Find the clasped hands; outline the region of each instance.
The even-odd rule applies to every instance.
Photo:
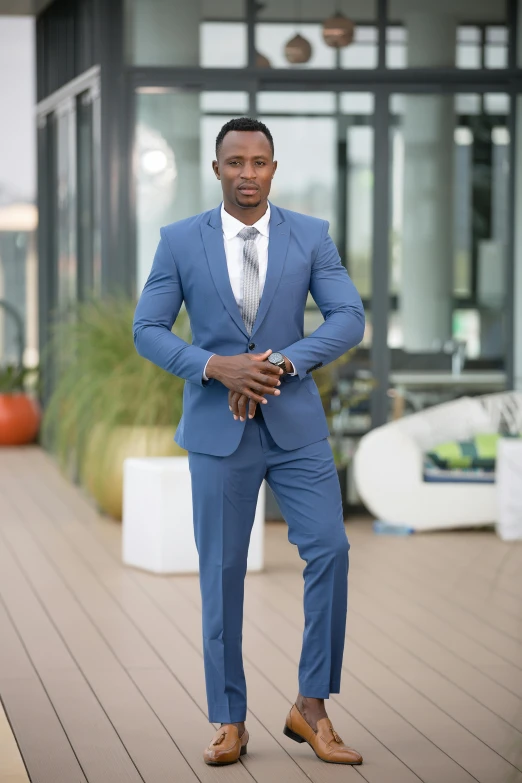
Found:
[[[206,370],[207,377],[216,379],[229,389],[228,403],[235,420],[245,421],[248,407],[248,417],[253,419],[257,404],[266,404],[268,399],[264,396],[269,394],[277,396],[281,393],[278,387],[281,385],[280,377],[283,373],[282,369],[267,362],[272,350],[268,350],[261,354],[241,354],[234,356],[221,356],[215,355],[210,358]]]

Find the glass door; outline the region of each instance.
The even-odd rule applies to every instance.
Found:
[[[464,393],[477,394],[504,389],[505,381],[508,219],[509,134],[507,124],[509,97],[502,93],[489,94],[431,95],[392,95],[391,172],[392,207],[390,245],[390,303],[388,343],[391,354],[391,387],[413,410]]]
[[[92,295],[99,295],[101,291],[100,211],[99,183],[100,165],[100,100],[98,88],[94,87],[83,92],[76,97],[77,151],[77,176],[78,182],[77,205],[77,228],[78,298],[82,300]]]
[[[71,304],[77,300],[78,289],[77,270],[77,241],[76,164],[76,120],[75,101],[71,98],[63,102],[56,111],[54,121],[57,154],[56,161],[56,224],[54,228],[56,235],[55,245],[57,253],[57,306],[60,311],[65,313]]]

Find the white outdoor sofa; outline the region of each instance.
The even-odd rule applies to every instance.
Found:
[[[354,473],[357,490],[364,504],[376,518],[392,525],[406,526],[416,530],[428,530],[493,524],[497,516],[496,485],[491,483],[426,482],[423,478],[424,454],[436,445],[449,441],[467,440],[480,433],[505,432],[513,435],[522,433],[522,392],[507,392],[471,398],[465,397],[424,410],[372,430],[362,438],[354,458]]]

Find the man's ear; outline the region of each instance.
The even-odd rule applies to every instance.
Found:
[[[218,180],[220,180],[219,167],[217,159],[212,162],[212,167],[215,175]]]
[[[272,179],[275,174],[277,169],[278,164],[277,161],[273,161],[273,168]]]

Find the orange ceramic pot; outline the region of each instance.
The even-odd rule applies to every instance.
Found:
[[[22,393],[14,393],[12,394],[0,394],[0,446],[14,446],[27,444],[33,442],[38,432],[41,416],[38,404],[29,397]]]

